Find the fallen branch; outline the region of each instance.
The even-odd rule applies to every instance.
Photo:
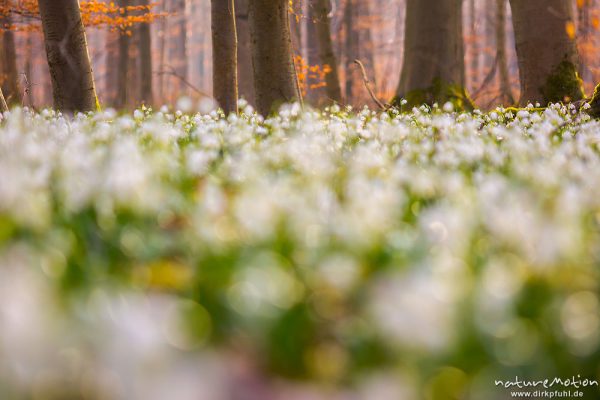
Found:
[[[361,71],[363,80],[365,87],[373,101],[383,110],[388,110],[390,107],[390,105],[382,103],[376,96],[373,91],[371,87],[371,83],[367,75],[366,70],[363,64],[360,60],[357,59],[353,62],[358,65]]]
[[[199,89],[191,83],[184,77],[175,71],[173,67],[167,66],[168,70],[166,70],[154,71],[155,74],[160,75],[165,75],[172,76],[178,79],[188,87],[201,96],[210,98],[213,97],[204,92]]]
[[[474,99],[478,98],[479,96],[484,90],[487,86],[487,85],[491,83],[497,72],[499,62],[499,58],[497,54],[496,57],[493,63],[492,67],[482,83],[481,84],[479,88],[471,95],[471,98]]]
[[[0,89],[0,112],[4,113],[5,112],[9,111],[9,109],[4,96],[1,87]]]

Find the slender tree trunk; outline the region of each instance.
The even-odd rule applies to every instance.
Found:
[[[469,28],[471,36],[471,49],[472,47],[471,55],[470,72],[472,80],[472,87],[475,91],[479,82],[479,55],[480,57],[479,47],[477,31],[477,13],[476,0],[469,0],[469,20],[470,24]]]
[[[574,36],[573,13],[570,0],[510,0],[512,10],[517,52],[521,82],[521,95],[520,104],[524,105],[530,102],[538,102],[543,105],[554,102],[578,100],[583,97],[582,83],[578,76],[579,59]],[[569,31],[573,32],[570,38]]]
[[[496,0],[497,5],[496,32],[497,58],[500,80],[500,85],[502,100],[507,102],[512,105],[515,101],[512,92],[511,88],[507,56],[506,47],[506,16],[507,4],[506,0]]]
[[[159,65],[158,86],[158,95],[160,98],[160,102],[164,101],[165,95],[164,85],[165,79],[165,66],[166,44],[166,39],[168,31],[168,18],[162,18],[160,21],[160,26],[158,35],[159,39],[158,53]],[[164,11],[169,12],[168,2],[164,1],[162,6]]]
[[[372,29],[373,23],[372,19],[373,17],[370,6],[368,2],[359,2],[356,6],[356,21],[355,23],[359,29],[357,29],[358,39],[357,47],[358,57],[364,65],[368,77],[374,87],[377,87],[377,79],[375,65],[376,65],[375,54],[375,44],[373,40]],[[362,23],[361,18],[367,19],[367,23]],[[363,90],[363,93],[366,97],[366,91]]]
[[[399,85],[397,89],[397,98],[405,98],[411,105],[428,104],[451,101],[459,108],[472,108],[471,103],[465,92],[464,51],[462,31],[462,0],[407,0],[407,8],[404,57],[402,72]]]
[[[250,26],[252,41],[255,89],[258,112],[264,115],[268,114],[281,104],[286,102],[301,101],[291,47],[290,27],[288,13],[288,0],[250,0]]]
[[[116,106],[118,82],[119,69],[115,67],[119,61],[119,50],[118,46],[120,33],[112,31],[107,32],[106,38],[105,51],[106,52],[103,72],[103,88],[101,100],[106,101],[112,106]]]
[[[85,33],[81,17],[78,0],[38,0],[44,34],[47,56],[52,82],[54,104],[56,108],[65,111],[89,111],[97,109],[97,98]]]
[[[33,77],[33,45],[34,47],[33,37],[31,33],[27,33],[26,38],[26,51],[23,82],[24,87],[23,94],[23,104],[31,108],[35,108],[35,99],[34,94],[32,88],[31,81]]]
[[[175,81],[176,85],[176,98],[187,94],[189,89],[183,80],[183,79],[188,80],[188,66],[187,59],[188,55],[187,30],[187,19],[186,0],[173,0],[173,10],[178,16],[177,21],[175,24],[175,38],[171,41],[173,46],[170,58],[174,61],[173,66],[176,72],[182,79],[178,79]]]
[[[345,69],[345,95],[347,103],[351,103],[355,98],[355,94],[354,85],[357,80],[354,73],[355,67],[354,60],[358,58],[358,46],[359,36],[356,24],[356,13],[355,0],[346,0],[345,12],[344,15],[345,37],[345,54],[346,58]]]
[[[249,10],[249,5],[248,0],[235,0],[236,26],[238,41],[237,57],[238,59],[238,85],[239,97],[243,98],[251,104],[255,105],[255,95],[253,79],[253,74],[250,31],[248,14]]]
[[[317,35],[315,23],[315,16],[313,8],[310,1],[303,1],[303,15],[307,16],[303,18],[302,53],[308,67],[318,67],[323,68],[322,63],[319,56]],[[307,82],[306,95],[303,101],[310,103],[311,105],[318,106],[325,96],[324,87],[321,87],[321,82],[315,79],[315,75],[309,69],[307,76]]]
[[[139,26],[138,33],[139,33],[140,65],[140,99],[144,104],[151,105],[153,104],[153,75],[152,48],[151,25],[144,23]],[[141,0],[140,5],[144,6],[148,6],[150,2],[149,0]]]
[[[140,50],[140,38],[138,34],[138,26],[131,28],[129,45],[127,57],[128,66],[127,69],[127,97],[126,108],[135,107],[140,103],[139,95],[141,92],[141,83],[140,74],[142,66],[141,67]],[[131,2],[130,5],[135,6],[135,2]]]
[[[22,94],[19,87],[19,77],[17,65],[17,58],[14,33],[9,29],[7,29],[2,32],[2,65],[3,83],[2,88],[3,89],[9,104],[17,105],[21,105],[22,101]],[[11,23],[11,19],[10,15],[5,15],[0,21],[5,28],[10,27]],[[2,0],[1,5],[8,6],[8,0]]]
[[[129,71],[129,52],[131,39],[130,32],[120,31],[118,39],[117,83],[116,96],[114,103],[117,109],[122,109],[126,107],[128,99]],[[119,6],[125,11],[122,17],[128,17],[127,8],[130,4],[130,0],[119,0]]]
[[[235,17],[234,0],[211,0],[211,13],[213,60],[213,96],[226,114],[237,112],[237,101],[238,97],[237,80],[237,42]]]
[[[320,60],[323,66],[328,66],[331,70],[325,77],[327,95],[330,101],[342,103],[342,96],[338,70],[337,60],[334,52],[331,28],[331,19],[330,15],[331,9],[331,4],[330,0],[312,0],[312,5],[315,18],[315,23],[319,52]]]

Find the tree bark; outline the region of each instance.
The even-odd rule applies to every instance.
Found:
[[[471,54],[470,71],[472,82],[473,83],[471,87],[474,91],[476,89],[479,82],[479,57],[480,57],[478,45],[476,38],[477,38],[477,13],[476,0],[469,0],[469,27],[471,38],[470,37],[472,49]]]
[[[248,0],[235,0],[236,23],[236,27],[238,42],[237,52],[238,64],[238,87],[239,97],[242,97],[252,105],[255,105],[255,95],[253,79],[253,74],[250,31],[249,24],[249,4]]]
[[[496,31],[497,59],[500,78],[500,85],[502,100],[507,102],[512,105],[515,101],[512,92],[510,80],[506,47],[506,10],[507,4],[506,0],[496,0],[497,4]]]
[[[291,44],[290,28],[288,14],[288,0],[250,0],[249,14],[253,53],[253,63],[257,110],[260,114],[267,115],[282,103],[297,101],[301,101],[292,53]]]
[[[131,39],[130,32],[121,30],[119,33],[118,42],[118,55],[117,80],[116,97],[114,102],[116,109],[122,109],[126,107],[128,99],[129,69],[129,52]],[[119,6],[124,10],[123,17],[127,17],[127,8],[130,4],[130,0],[119,0]]]
[[[429,104],[451,101],[458,108],[472,108],[471,103],[466,94],[465,85],[464,49],[462,31],[462,0],[407,0],[407,7],[404,58],[400,81],[397,91],[396,101],[400,98],[406,99],[410,105]]]
[[[344,48],[345,56],[345,98],[347,103],[351,103],[355,98],[355,82],[359,82],[357,76],[355,73],[355,66],[354,61],[359,57],[359,51],[358,47],[359,35],[356,25],[356,17],[357,17],[355,0],[346,0],[346,4],[344,14],[345,40]]]
[[[148,23],[142,23],[138,28],[140,51],[140,99],[145,105],[153,105],[153,78],[152,45],[151,28]],[[141,0],[140,5],[145,6],[149,5],[149,0]]]
[[[17,65],[17,57],[15,43],[15,35],[9,28],[12,22],[10,15],[5,15],[0,20],[5,29],[2,33],[2,67],[3,81],[2,88],[9,104],[14,105],[22,105],[22,94],[19,85],[19,75]],[[2,0],[1,5],[8,6],[8,0]]]
[[[312,0],[313,11],[315,18],[315,25],[316,29],[320,60],[323,66],[329,66],[331,70],[325,77],[327,95],[330,101],[341,103],[342,97],[340,82],[338,72],[338,66],[336,57],[334,51],[331,33],[331,20],[330,16],[331,8],[331,4],[330,0]]]
[[[237,112],[237,101],[238,97],[237,80],[237,43],[234,0],[211,0],[211,13],[213,60],[213,95],[217,102],[226,114]]]
[[[34,44],[32,34],[28,33],[26,36],[26,43],[25,47],[26,51],[25,59],[24,72],[23,83],[24,87],[23,94],[23,104],[33,109],[35,106],[35,100],[33,90],[31,85],[31,81],[33,77],[33,54],[34,50],[33,48]]]
[[[377,79],[375,65],[376,67],[375,50],[376,46],[374,42],[372,33],[373,19],[369,2],[359,2],[356,6],[357,21],[355,22],[358,26],[358,42],[357,46],[358,52],[358,57],[364,65],[367,75],[367,76],[374,88],[377,87]],[[366,96],[366,89],[361,92]],[[362,22],[363,17],[367,22]]]
[[[184,81],[189,79],[188,72],[188,52],[187,29],[187,21],[186,0],[171,0],[172,4],[172,11],[177,14],[178,18],[173,24],[175,28],[175,38],[170,40],[171,46],[169,53],[170,59],[174,61],[172,66],[177,74],[183,79],[171,80],[171,82],[175,82],[176,92],[176,96],[179,97],[188,93],[189,89]]]
[[[119,70],[114,66],[118,65],[119,53],[118,45],[120,33],[109,30],[106,35],[105,50],[105,56],[104,65],[100,72],[98,79],[103,83],[100,97],[101,101],[106,102],[111,106],[116,106],[115,101],[117,97],[118,78]]]
[[[158,69],[160,73],[159,72],[158,79],[158,95],[161,102],[164,101],[165,95],[164,84],[165,86],[165,76],[164,71],[165,71],[166,41],[167,36],[168,32],[168,18],[162,18],[159,22],[159,29],[158,36],[159,40],[158,49],[158,61],[159,65]],[[161,11],[166,12],[170,11],[168,7],[168,2],[165,1],[161,6],[162,7]]]
[[[583,96],[582,84],[578,75],[579,59],[574,36],[573,13],[570,0],[510,0],[512,10],[517,52],[521,82],[521,95],[520,104],[525,105],[530,102],[539,102],[542,106],[554,102],[580,100]],[[570,38],[569,29],[573,32]]]
[[[57,109],[70,112],[81,111],[92,111],[98,108],[96,92],[84,28],[81,17],[78,0],[38,0],[44,34],[47,57],[52,83],[54,104]]]
[[[0,89],[0,112],[5,112],[9,110],[8,106],[5,99],[4,95],[1,88]]]

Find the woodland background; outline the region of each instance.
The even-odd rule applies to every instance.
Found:
[[[117,27],[114,19],[86,29],[87,36],[99,100],[103,105],[118,108],[132,108],[142,103],[154,105],[173,104],[182,96],[197,98],[212,95],[212,62],[210,0],[166,0],[157,2],[122,0],[116,6],[151,5],[151,12],[138,24],[135,19],[124,29]],[[331,28],[344,100],[347,104],[375,106],[364,86],[359,70],[353,61],[358,58],[363,62],[378,98],[391,99],[397,86],[402,65],[405,25],[406,0],[333,0],[331,14]],[[507,0],[468,0],[463,2],[463,32],[465,47],[465,65],[466,89],[477,106],[485,109],[501,104],[509,105],[519,97],[519,74],[516,56],[511,11]],[[19,92],[25,105],[42,108],[52,105],[52,93],[42,34],[38,21],[30,16],[12,13],[9,21],[4,17],[4,25],[12,28],[3,33],[1,73],[3,90],[10,103],[12,74],[18,74]],[[319,63],[318,47],[312,8],[307,0],[294,0],[291,4],[291,26],[296,65],[307,101],[315,106],[326,102],[324,76],[328,69]],[[600,2],[596,0],[580,0],[572,2],[575,19],[573,29],[581,59],[579,70],[588,95],[600,78],[600,36],[597,29],[600,24]],[[236,15],[238,30],[239,94],[252,103],[253,96],[249,30],[247,16],[247,0],[236,0]],[[509,88],[501,83],[500,65],[505,65],[509,73]],[[16,53],[16,71],[10,64],[12,39]],[[149,39],[150,53],[143,53],[140,42]],[[505,52],[497,51],[504,34]]]

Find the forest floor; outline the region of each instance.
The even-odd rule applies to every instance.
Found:
[[[600,122],[556,104],[543,111],[524,110],[466,114],[422,107],[402,114],[332,108],[321,112],[286,105],[277,115],[265,121],[246,106],[238,116],[142,110],[123,116],[110,110],[69,119],[50,111],[35,113],[16,109],[5,116],[0,129],[0,398],[66,398],[72,393],[103,399],[249,399],[248,392],[262,399],[390,399],[508,398],[508,391],[494,380],[572,377],[600,380]],[[592,399],[598,396],[598,386],[579,389]]]

